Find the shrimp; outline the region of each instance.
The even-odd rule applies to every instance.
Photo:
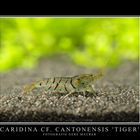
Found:
[[[45,79],[34,82],[24,87],[24,93],[27,93],[33,91],[34,89],[38,89],[42,88],[44,89],[46,93],[63,93],[68,94],[64,97],[70,96],[69,95],[76,92],[77,93],[81,92],[85,94],[87,92],[96,93],[93,85],[94,81],[95,81],[104,75],[102,71],[96,74],[84,74],[78,75],[71,77],[59,77],[49,78],[45,78]]]

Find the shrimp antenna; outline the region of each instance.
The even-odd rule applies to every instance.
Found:
[[[97,79],[103,76],[104,75],[105,75],[107,67],[107,66],[109,63],[112,57],[113,55],[114,57],[114,52],[116,51],[117,47],[114,47],[113,51],[112,49],[113,53],[112,51],[111,56],[110,54],[106,61],[104,65],[100,70],[96,76],[95,75],[95,79]]]

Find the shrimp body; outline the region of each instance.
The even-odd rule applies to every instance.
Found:
[[[81,92],[85,93],[86,91],[89,92],[95,92],[92,86],[93,82],[102,76],[103,75],[101,72],[97,74],[83,74],[71,77],[60,77],[48,78],[32,83],[29,85],[25,87],[25,92],[29,92],[33,90],[33,89],[37,89],[42,88],[44,89],[46,93],[66,93],[66,94],[68,93]]]

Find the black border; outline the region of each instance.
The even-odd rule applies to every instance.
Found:
[[[115,3],[114,1],[110,2],[100,2],[99,0],[98,5],[94,0],[91,4],[86,1],[82,2],[78,1],[78,5],[76,2],[63,2],[61,3],[56,1],[51,4],[48,1],[44,4],[39,1],[37,3],[33,1],[32,3],[14,3],[9,1],[5,4],[1,3],[0,12],[0,17],[59,17],[111,17],[121,16],[128,17],[134,16],[132,17],[137,17],[140,15],[139,4],[135,3],[136,6],[134,6],[134,3],[126,1],[126,3],[125,4],[121,3]],[[42,125],[43,124],[35,125],[37,124],[29,125],[24,125],[22,124],[16,125],[16,123],[11,125],[9,124],[3,125],[5,124],[0,123],[0,129],[1,131],[1,128],[9,128],[9,130],[12,126],[14,128],[25,127],[32,127],[30,128],[36,127],[38,130],[38,132],[8,132],[3,131],[3,132],[0,131],[0,136],[43,136],[43,134],[40,130],[41,127],[50,127],[51,133],[56,133],[55,130],[56,127],[74,127],[72,126],[79,127],[104,127],[102,128],[108,127],[109,131],[107,132],[95,132],[95,136],[139,136],[140,134],[139,121],[137,124],[133,124],[129,125],[125,124],[108,124],[101,124],[83,125],[85,124],[79,125],[73,125],[65,124],[57,125],[57,123],[52,125],[48,124]],[[134,131],[128,132],[119,132],[121,131],[116,132],[111,128],[114,127],[120,127],[120,129],[125,127],[127,129],[135,127],[137,128],[137,132],[132,132]],[[131,6],[127,6],[128,2]],[[68,136],[68,133],[66,133],[66,136]],[[54,135],[57,136],[59,135]]]
[[[101,0],[103,1],[97,0],[99,1],[85,0],[78,1],[68,0],[66,1],[62,0],[56,1],[58,0],[49,0],[47,1],[41,0],[39,1],[7,1],[9,2],[3,1],[1,2],[0,11],[0,15],[5,16],[30,16],[139,16],[140,14],[139,2],[137,1],[119,1],[120,0],[115,1],[105,0],[107,1]]]

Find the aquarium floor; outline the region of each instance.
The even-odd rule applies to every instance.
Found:
[[[55,59],[42,60],[38,66],[34,69],[30,70],[21,69],[17,69],[10,71],[6,73],[0,74],[0,121],[3,122],[66,122],[135,122],[139,121],[139,100],[138,77],[138,62],[126,62],[122,64],[117,68],[112,69],[108,69],[104,77],[95,83],[97,94],[86,93],[85,97],[82,93],[75,93],[69,96],[61,101],[60,98],[64,95],[56,94],[47,94],[42,91],[38,91],[35,93],[26,94],[26,95],[22,93],[22,86],[32,81],[40,79],[44,77],[59,76],[71,76],[83,73],[90,73],[97,72],[97,69],[87,68],[77,66],[68,61],[63,58],[53,58]]]

